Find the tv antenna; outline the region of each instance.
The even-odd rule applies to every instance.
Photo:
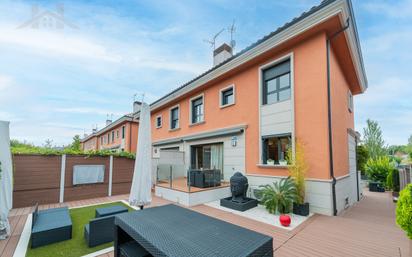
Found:
[[[231,26],[229,28],[228,26],[228,31],[230,34],[230,45],[232,49],[232,51],[233,51],[236,45],[236,41],[234,39],[234,35],[236,31],[235,20],[236,19],[234,19]]]
[[[226,29],[223,29],[221,30],[217,33],[215,34],[211,40],[204,39],[204,42],[211,44],[210,45],[213,49],[214,50],[215,50],[216,42],[217,37]]]

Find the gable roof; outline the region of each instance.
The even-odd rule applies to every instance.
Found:
[[[346,18],[350,18],[352,22],[353,26],[350,26],[350,31],[348,35],[352,37],[353,45],[350,46],[355,48],[355,63],[357,66],[357,74],[361,85],[362,91],[365,91],[368,86],[364,66],[355,19],[351,2],[351,0],[324,0],[318,5],[312,7],[308,12],[303,12],[300,16],[296,17],[275,30],[221,63],[215,66],[177,88],[150,104],[151,109],[155,109],[171,101],[176,97],[189,91],[195,88],[202,85],[245,62],[237,61],[243,58],[247,59],[248,55],[252,56],[249,60],[257,56],[251,53],[267,43],[272,43],[272,47],[266,50],[270,49],[281,43],[276,40],[272,40],[277,37],[282,37],[287,31],[292,29],[301,23],[306,21],[312,25],[311,27],[323,21],[322,17],[313,17],[317,14],[324,10],[328,9],[323,16],[327,16],[328,13],[331,17],[341,12],[348,17],[344,17],[343,21],[346,21]],[[305,31],[301,29],[292,36],[294,36]],[[273,44],[271,40],[278,43],[278,44]],[[289,38],[284,38],[282,39],[286,40]],[[232,64],[233,67],[228,67]]]

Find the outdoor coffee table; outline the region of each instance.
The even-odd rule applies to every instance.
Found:
[[[117,215],[115,219],[115,240],[114,244],[116,257],[125,256],[123,247],[134,245],[136,252],[143,252],[142,256],[171,256],[182,257],[205,256],[222,256],[226,257],[251,256],[273,256],[273,239],[268,236],[222,221],[176,205],[170,205],[150,208],[139,211],[121,214]]]
[[[95,211],[95,218],[108,216],[112,215],[125,212],[128,212],[128,210],[126,207],[118,205],[114,206],[100,208],[97,208]]]

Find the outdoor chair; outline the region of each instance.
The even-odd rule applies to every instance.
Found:
[[[84,236],[87,243],[89,247],[93,247],[102,244],[114,241],[114,221],[115,215],[107,216],[97,218],[90,220],[89,224],[86,224],[84,228]]]
[[[67,207],[57,208],[38,211],[38,204],[36,204],[35,210],[32,215],[31,248],[34,248],[62,241],[72,239],[72,221]]]

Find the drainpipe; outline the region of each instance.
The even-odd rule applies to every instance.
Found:
[[[333,151],[333,144],[332,125],[332,121],[331,98],[331,81],[330,76],[331,78],[330,71],[330,45],[332,40],[334,39],[348,28],[350,24],[348,17],[346,26],[335,33],[331,36],[327,38],[326,43],[327,70],[327,85],[328,107],[328,128],[329,150],[329,157],[330,171],[330,175],[332,179],[332,189],[333,211],[333,215],[335,216],[337,215],[336,190],[336,179],[334,175]]]
[[[358,138],[356,135],[355,140],[355,158],[356,172],[357,194],[357,199],[358,203],[360,201],[359,192],[359,177],[357,163],[358,158],[357,155]]]

